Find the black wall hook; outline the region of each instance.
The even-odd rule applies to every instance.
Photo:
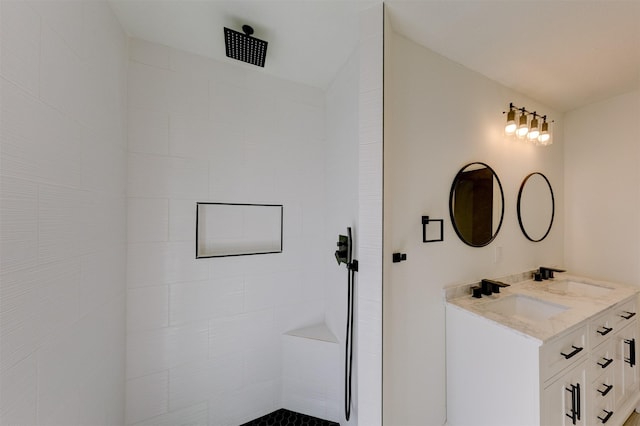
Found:
[[[407,257],[406,253],[393,253],[392,258],[393,263],[399,263],[403,261],[406,261]]]

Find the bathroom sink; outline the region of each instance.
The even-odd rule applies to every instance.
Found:
[[[484,308],[488,311],[497,313],[509,317],[514,317],[522,320],[535,322],[540,321],[544,321],[569,309],[565,306],[549,302],[526,296],[517,294],[501,298],[497,300],[486,303]]]
[[[548,289],[553,292],[560,292],[569,295],[595,297],[600,297],[609,293],[612,289],[610,288],[588,283],[568,280],[559,281],[553,282],[548,285]]]

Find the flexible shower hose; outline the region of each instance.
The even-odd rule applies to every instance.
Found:
[[[348,244],[348,261],[347,265],[348,271],[348,292],[346,336],[345,351],[345,417],[348,422],[351,414],[352,392],[352,372],[353,350],[353,327],[354,311],[353,306],[355,297],[354,290],[355,271],[357,270],[357,261],[352,261],[352,243]],[[351,227],[348,228],[348,240],[352,242]]]

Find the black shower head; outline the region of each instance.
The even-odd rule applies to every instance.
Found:
[[[243,25],[244,34],[228,28],[224,27],[226,50],[226,56],[238,60],[252,64],[257,66],[264,67],[267,47],[268,42],[252,37],[253,32],[253,28],[248,25]]]

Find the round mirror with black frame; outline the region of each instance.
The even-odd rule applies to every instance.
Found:
[[[473,247],[482,247],[487,245],[495,239],[501,227],[504,214],[504,195],[502,185],[495,171],[485,163],[479,162],[474,162],[466,165],[458,172],[452,184],[450,193],[449,208],[452,224],[457,235],[464,243]]]
[[[555,200],[553,190],[549,181],[545,175],[539,172],[534,172],[525,177],[520,187],[517,202],[517,212],[520,228],[527,239],[533,242],[539,242],[545,239],[548,235],[552,227],[555,211]]]

